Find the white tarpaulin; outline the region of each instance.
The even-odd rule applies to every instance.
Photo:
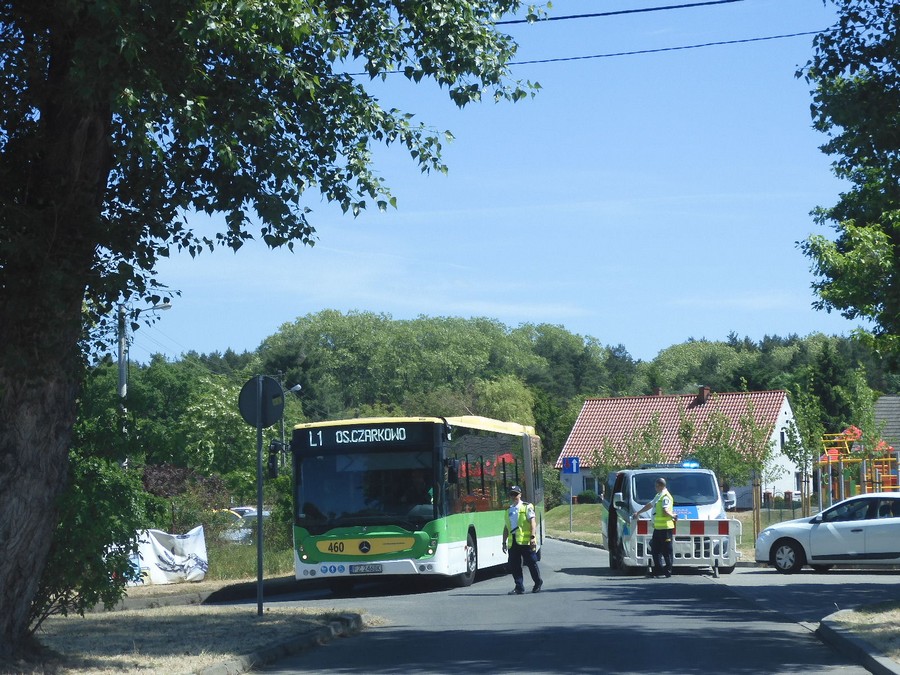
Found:
[[[138,532],[138,557],[135,561],[135,565],[140,567],[141,579],[138,583],[149,584],[167,584],[188,581],[202,581],[208,569],[208,559],[203,526],[201,525],[182,535],[169,534],[159,530],[146,530]]]

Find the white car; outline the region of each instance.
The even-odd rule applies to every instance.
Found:
[[[834,505],[815,516],[782,522],[766,528],[756,540],[756,562],[770,564],[783,573],[793,573],[808,565],[817,571],[826,571],[836,564],[879,565],[900,565],[900,493],[886,493],[882,492],[855,496]]]

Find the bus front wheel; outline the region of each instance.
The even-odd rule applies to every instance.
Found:
[[[477,553],[477,549],[474,535],[470,532],[467,536],[465,551],[466,571],[460,574],[455,577],[456,585],[462,587],[469,587],[474,581],[478,566]]]

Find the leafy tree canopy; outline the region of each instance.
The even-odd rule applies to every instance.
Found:
[[[103,330],[114,304],[138,296],[155,303],[172,294],[155,275],[156,262],[176,248],[195,254],[221,246],[237,249],[253,236],[274,247],[313,243],[315,233],[309,204],[324,200],[354,214],[367,207],[388,208],[395,200],[370,163],[373,144],[399,144],[423,171],[443,171],[442,143],[449,137],[378,101],[363,83],[394,71],[414,82],[433,80],[461,107],[479,99],[518,100],[536,88],[510,80],[508,65],[517,45],[495,25],[503,15],[521,10],[520,0],[404,2],[393,0],[341,1],[193,0],[134,2],[122,0],[6,0],[0,3],[0,385],[0,485],[0,659],[13,656],[27,625],[30,604],[53,537],[57,499],[67,483],[67,457],[83,368],[82,340],[88,330]],[[224,227],[211,235],[191,229],[193,213],[224,214]]]
[[[814,215],[820,224],[832,224],[837,233],[836,239],[814,234],[800,246],[812,261],[817,280],[813,285],[819,296],[816,307],[830,311],[835,309],[848,318],[870,320],[879,347],[900,353],[900,189],[900,10],[893,0],[832,0],[838,7],[838,24],[815,38],[815,55],[799,74],[814,86],[812,112],[815,127],[829,137],[821,149],[834,157],[833,172],[851,185],[834,206],[817,208]]]

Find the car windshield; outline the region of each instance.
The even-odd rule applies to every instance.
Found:
[[[718,490],[712,475],[704,471],[693,472],[687,471],[671,472],[663,471],[637,474],[633,476],[633,494],[636,501],[641,504],[649,502],[656,496],[655,483],[657,478],[661,477],[666,480],[668,490],[672,495],[675,505],[705,505],[714,504],[718,499]]]

